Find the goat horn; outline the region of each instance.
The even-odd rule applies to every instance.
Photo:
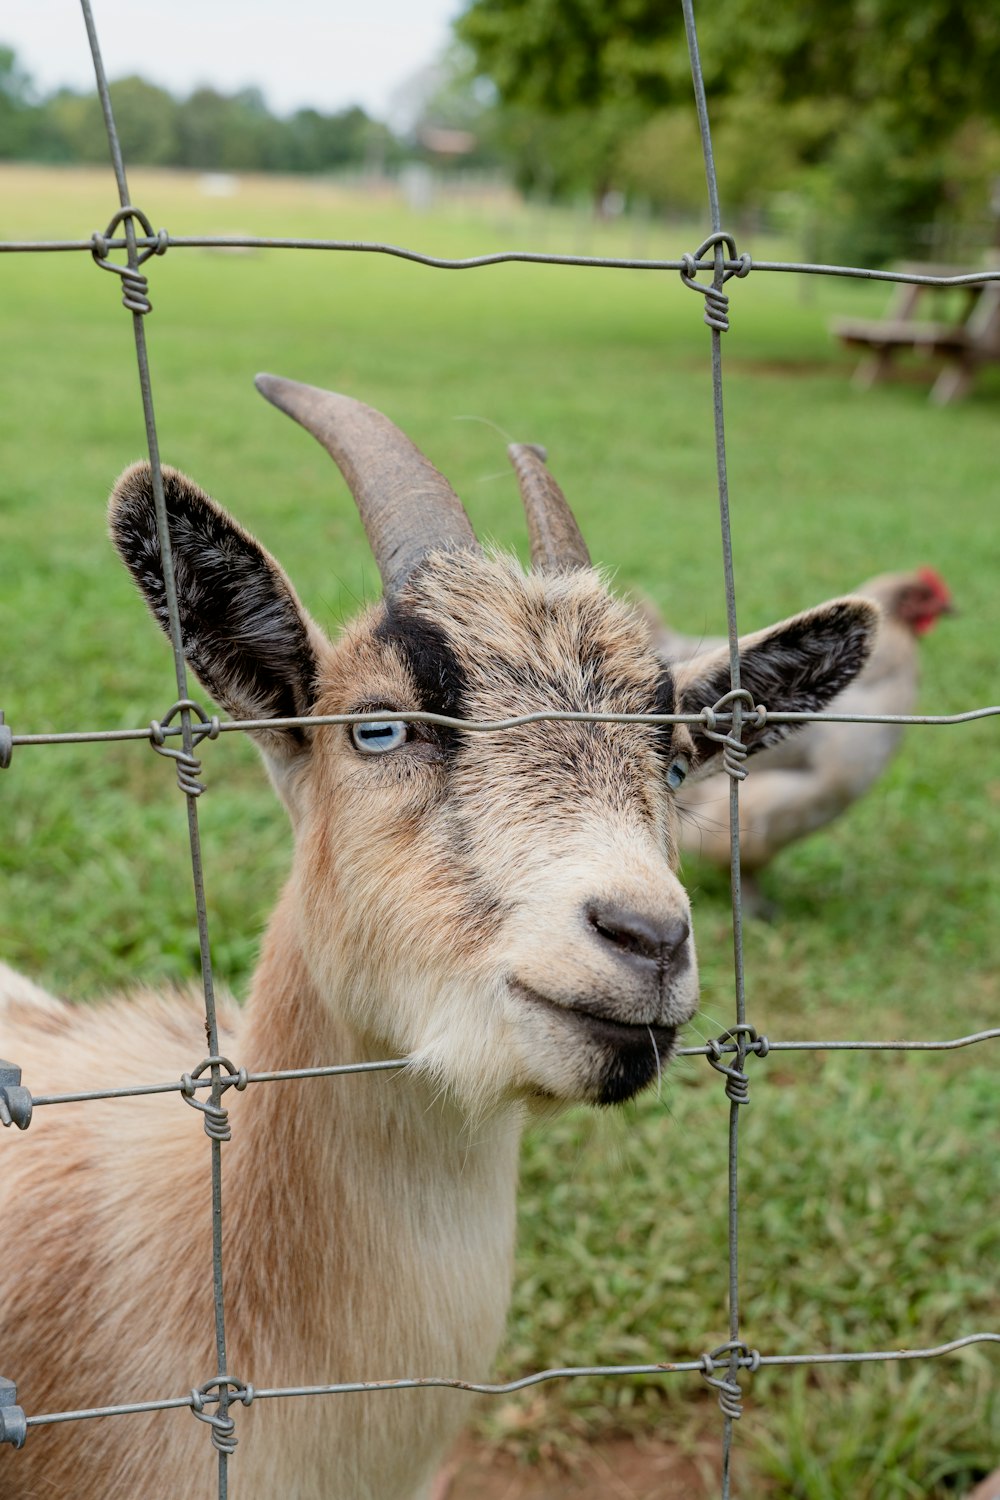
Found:
[[[531,559],[534,566],[551,570],[584,568],[592,566],[589,551],[562,491],[545,465],[547,453],[540,445],[515,443],[509,446],[508,454],[515,470],[527,518],[531,547]]]
[[[268,374],[258,374],[254,384],[268,401],[295,419],[318,440],[336,462],[355,498],[387,595],[396,594],[419,563],[433,550],[479,551],[479,545],[460,500],[446,479],[396,426],[380,412],[353,398]]]

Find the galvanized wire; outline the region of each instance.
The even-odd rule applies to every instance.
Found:
[[[673,1057],[705,1057],[712,1060],[732,1054],[745,1056],[750,1050],[761,1058],[772,1052],[882,1051],[921,1052],[952,1051],[1000,1038],[1000,1028],[988,1028],[962,1037],[939,1040],[842,1040],[772,1041],[755,1035],[751,1046],[731,1040],[726,1033],[702,1046],[676,1048]],[[402,1070],[410,1066],[407,1057],[365,1062],[268,1071],[222,1074],[220,1080],[223,1087],[242,1081],[243,1085]],[[32,1096],[27,1089],[32,1109],[57,1104],[81,1103],[120,1098],[134,1098],[188,1091],[184,1081],[179,1080],[152,1084],[125,1086],[76,1092]],[[216,1080],[194,1078],[192,1088],[199,1089],[212,1088]]]
[[[233,235],[176,236],[162,230],[135,238],[136,247],[160,254],[167,249],[288,249],[383,255],[408,261],[434,269],[457,270],[475,269],[508,263],[519,263],[595,269],[715,273],[715,258],[704,260],[689,255],[673,259],[584,256],[554,252],[534,252],[509,249],[466,258],[441,257],[387,242]],[[825,263],[753,259],[752,270],[763,272],[830,276],[897,284],[901,283],[944,288],[982,285],[1000,279],[1000,268],[950,275],[938,275],[913,271],[857,267]],[[27,253],[94,252],[96,237],[106,251],[127,248],[127,240],[104,234],[81,240],[47,241],[0,241],[0,253]],[[747,256],[722,259],[723,271],[734,274],[747,273]]]
[[[119,194],[120,212],[110,222],[113,229],[120,219],[125,231],[128,269],[123,300],[132,314],[143,412],[151,470],[154,505],[182,734],[181,776],[197,764],[185,660],[146,343],[144,317],[150,309],[143,276],[139,272],[141,260],[166,248],[159,242],[140,257],[136,243],[135,212],[131,207],[124,163],[90,0],[80,0]],[[181,783],[185,797],[208,1046],[212,1057],[219,1053],[218,1030],[197,803],[200,786],[190,773]],[[217,1370],[220,1377],[226,1374],[228,1362],[226,1349],[223,1252],[222,1166],[221,1147],[225,1137],[209,1129],[211,1162],[212,1276]],[[220,1066],[214,1061],[210,1069],[212,1082],[211,1117],[217,1121],[222,1114]],[[228,1500],[228,1451],[217,1443],[219,1500]],[[222,1384],[219,1391],[219,1419],[227,1421],[228,1387]],[[100,257],[95,246],[95,260],[107,267],[107,252]],[[141,226],[150,234],[150,223],[140,214]]]
[[[538,723],[603,723],[661,725],[706,725],[706,711],[689,714],[623,714],[545,710],[494,720],[455,718],[426,711],[379,710],[363,713],[305,716],[265,719],[213,721],[213,738],[221,733],[381,722],[419,723],[472,732],[498,733]],[[969,711],[945,715],[876,715],[815,712],[771,712],[763,705],[755,705],[755,713],[766,713],[766,722],[777,724],[841,723],[949,726],[1000,716],[1000,705],[988,705]],[[157,731],[148,726],[122,730],[69,731],[33,734],[14,734],[7,725],[10,748],[46,745],[138,741],[158,742]],[[712,721],[731,726],[734,717],[732,711],[712,708]],[[180,736],[180,727],[169,728],[163,720],[162,737]]]
[[[715,251],[712,290],[707,293],[704,319],[711,332],[712,391],[717,479],[729,650],[731,700],[730,756],[742,752],[741,731],[745,695],[741,687],[737,613],[728,485],[722,374],[722,335],[729,330],[728,299],[722,289],[726,278],[747,275],[750,261],[741,262],[739,271],[725,271],[725,250],[736,260],[736,244],[723,230],[706,97],[692,0],[681,0],[704,163],[712,233],[696,253],[683,279],[690,288],[702,291],[694,278],[694,266],[711,246]],[[728,1141],[728,1286],[730,1339],[728,1372],[719,1401],[723,1413],[722,1498],[729,1500],[733,1423],[741,1414],[737,1379],[740,1336],[738,1233],[739,1108],[747,1100],[744,1039],[746,1017],[739,807],[739,783],[744,771],[730,759],[729,794],[730,860],[737,1054],[734,1067],[728,1071],[727,1095],[730,1099]]]
[[[505,250],[464,258],[445,258],[382,242],[236,236],[184,236],[156,230],[131,197],[89,0],[81,0],[120,204],[105,230],[86,239],[0,242],[0,253],[86,252],[122,282],[124,306],[131,312],[163,567],[177,699],[163,719],[135,729],[14,734],[0,713],[0,769],[8,767],[13,748],[74,743],[146,742],[176,760],[186,804],[209,1055],[180,1080],[32,1096],[16,1067],[0,1071],[0,1124],[28,1123],[33,1108],[176,1093],[203,1113],[211,1142],[212,1266],[217,1374],[183,1397],[23,1416],[10,1432],[59,1423],[188,1407],[210,1426],[218,1458],[218,1494],[227,1500],[228,1457],[236,1443],[230,1405],[272,1399],[443,1387],[489,1395],[506,1395],[546,1381],[584,1376],[653,1377],[679,1373],[698,1374],[719,1391],[723,1420],[723,1500],[730,1496],[733,1431],[743,1407],[739,1378],[764,1367],[904,1361],[942,1356],[972,1345],[1000,1343],[1000,1333],[980,1331],[931,1348],[763,1356],[740,1341],[739,1272],[739,1111],[748,1096],[747,1058],[763,1061],[772,1053],[831,1051],[945,1052],[1000,1039],[1000,1026],[945,1040],[768,1040],[747,1023],[740,882],[738,784],[743,775],[741,729],[751,715],[775,723],[836,722],[887,724],[955,725],[1000,715],[1000,704],[947,715],[865,715],[830,713],[770,713],[741,690],[722,389],[722,334],[728,330],[727,281],[765,272],[822,275],[936,287],[976,286],[1000,279],[1000,268],[949,276],[801,262],[752,260],[723,228],[692,0],[682,0],[702,146],[712,234],[695,252],[663,260],[568,255]],[[700,1047],[678,1048],[678,1057],[704,1057],[726,1080],[729,1114],[728,1259],[729,1342],[716,1351],[673,1363],[577,1366],[540,1371],[503,1384],[474,1383],[441,1376],[266,1389],[245,1385],[227,1374],[223,1269],[221,1145],[230,1127],[221,1101],[225,1091],[276,1082],[406,1070],[407,1058],[251,1073],[220,1055],[196,800],[202,788],[196,748],[223,733],[366,722],[376,719],[426,723],[472,732],[498,733],[540,722],[700,724],[723,743],[730,780],[731,874],[736,1015],[734,1026]],[[462,720],[425,712],[354,714],[220,722],[189,696],[174,582],[144,323],[150,304],[143,264],[153,256],[194,248],[290,249],[386,255],[435,269],[464,270],[512,262],[594,269],[679,272],[685,285],[705,297],[705,320],[711,331],[712,394],[731,677],[731,693],[697,715],[599,714],[546,710],[489,721]],[[5,1431],[2,1417],[13,1410],[0,1380],[0,1442]],[[125,252],[124,266],[110,260],[114,252]]]
[[[507,1395],[554,1380],[604,1376],[628,1377],[633,1376],[653,1377],[682,1373],[703,1373],[730,1368],[730,1359],[721,1364],[709,1353],[699,1359],[665,1363],[556,1367],[502,1383],[469,1382],[447,1377],[422,1377],[277,1388],[246,1387],[251,1401],[332,1395],[371,1394],[409,1389],[452,1389],[478,1395],[493,1396]],[[736,1367],[751,1370],[765,1367],[905,1361],[938,1357],[981,1343],[1000,1343],[1000,1334],[984,1333],[970,1335],[929,1348],[797,1355],[762,1355],[756,1350],[737,1356]],[[190,1396],[30,1416],[25,1420],[28,1428],[54,1425],[70,1421],[139,1414],[195,1406]]]

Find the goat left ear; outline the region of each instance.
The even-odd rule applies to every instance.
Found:
[[[163,479],[183,648],[188,663],[214,698],[237,719],[301,717],[309,714],[316,692],[317,658],[323,637],[298,600],[283,570],[258,542],[185,475],[164,466]],[[150,465],[138,462],[121,475],[110,498],[109,521],[113,541],[165,634],[169,632],[165,585],[155,515]],[[302,729],[266,730],[255,734],[273,772],[299,755],[309,742]]]
[[[819,712],[856,677],[870,655],[881,616],[877,606],[865,599],[852,596],[831,601],[759,632],[739,638],[741,686],[751,693],[755,703],[773,712]],[[721,647],[674,668],[678,713],[696,713],[715,704],[731,690],[729,651]],[[757,728],[745,721],[741,738],[751,754],[781,740],[799,726],[769,723]],[[696,771],[702,772],[721,755],[721,747],[691,725],[697,756]]]

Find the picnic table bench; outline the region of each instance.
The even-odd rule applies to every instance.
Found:
[[[967,394],[981,365],[1000,360],[1000,280],[949,288],[919,283],[900,283],[885,317],[880,319],[838,318],[831,323],[831,331],[847,346],[867,350],[852,379],[861,390],[892,374],[894,358],[899,351],[912,351],[945,361],[931,389],[931,400],[942,405]],[[901,268],[904,273],[944,277],[970,274],[970,269],[909,263]],[[930,303],[940,305],[946,296],[960,304],[957,316],[934,319],[916,316]]]

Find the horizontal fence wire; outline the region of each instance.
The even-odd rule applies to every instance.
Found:
[[[466,258],[438,257],[410,248],[382,242],[223,235],[175,236],[162,229],[157,235],[134,236],[137,249],[161,255],[169,249],[201,248],[218,249],[290,249],[386,255],[435,269],[462,270],[512,263],[642,271],[715,272],[715,261],[688,255],[679,259],[657,259],[587,256],[514,250],[503,250]],[[758,260],[746,256],[721,260],[723,272],[746,275],[749,271],[817,275],[945,288],[982,285],[1000,279],[1000,268],[950,275],[806,262]],[[0,253],[100,252],[100,259],[113,250],[128,250],[128,241],[95,233],[90,239],[59,241],[0,241]]]
[[[404,1389],[452,1389],[485,1396],[509,1395],[550,1381],[599,1376],[659,1376],[684,1373],[703,1373],[719,1368],[712,1355],[704,1355],[701,1359],[664,1363],[558,1367],[541,1371],[505,1383],[482,1383],[435,1377],[332,1384],[268,1389],[246,1388],[250,1395],[245,1405],[259,1400],[389,1392]],[[1000,1343],[1000,1334],[985,1333],[971,1335],[929,1348],[800,1355],[746,1355],[738,1357],[738,1366],[750,1370],[768,1367],[907,1361],[940,1357],[981,1343]],[[195,1406],[191,1396],[76,1411],[36,1415],[25,1419],[29,1428],[55,1425],[64,1422],[153,1412]]]
[[[962,1037],[939,1040],[846,1040],[770,1041],[765,1037],[756,1038],[752,1050],[762,1057],[772,1053],[878,1050],[916,1052],[951,1051],[1000,1038],[1000,1027],[985,1029]],[[222,1084],[242,1085],[299,1080],[405,1069],[410,1064],[406,1057],[350,1064],[221,1075]],[[47,1095],[31,1096],[32,1107],[121,1098],[132,1098],[187,1091],[187,1084],[179,1080],[159,1083]],[[704,1046],[675,1048],[671,1057],[701,1057],[714,1058],[739,1052],[739,1045],[732,1040],[715,1039]],[[194,1090],[211,1088],[213,1079],[196,1079],[193,1084]]]
[[[470,732],[501,732],[539,723],[572,723],[704,726],[706,711],[688,714],[624,714],[545,710],[494,720],[457,718],[425,711],[400,712],[380,710],[365,713],[301,716],[268,719],[211,721],[212,728],[203,739],[234,731],[250,732],[267,729],[310,728],[380,722],[418,723]],[[947,726],[1000,716],[1000,705],[990,705],[949,715],[873,715],[814,712],[770,712],[758,705],[758,728],[764,724],[844,723]],[[152,730],[148,727],[119,730],[70,731],[36,734],[14,734],[8,724],[10,747],[60,744],[141,741],[157,742],[159,737],[181,737],[181,727]],[[709,710],[713,723],[732,724],[732,712]]]
[[[105,230],[85,239],[0,241],[0,253],[85,252],[122,279],[124,304],[133,314],[139,376],[153,477],[178,698],[164,718],[134,729],[17,733],[0,717],[0,768],[10,767],[13,749],[76,743],[146,742],[178,761],[178,781],[185,793],[210,1056],[179,1080],[38,1095],[20,1083],[20,1070],[0,1063],[0,1124],[28,1126],[34,1108],[178,1093],[203,1111],[212,1146],[213,1245],[211,1275],[215,1313],[217,1375],[182,1397],[23,1416],[21,1431],[73,1421],[190,1408],[213,1427],[220,1500],[228,1500],[228,1459],[235,1445],[230,1405],[282,1398],[356,1394],[415,1388],[448,1388],[492,1396],[506,1395],[552,1380],[592,1376],[651,1378],[673,1374],[698,1374],[718,1391],[723,1420],[722,1500],[730,1497],[733,1424],[742,1413],[739,1378],[766,1368],[936,1359],[973,1345],[1000,1343],[1000,1333],[980,1330],[934,1347],[763,1355],[740,1340],[739,1275],[739,1107],[747,1098],[746,1060],[780,1052],[855,1051],[945,1052],[1000,1040],[1000,1026],[942,1040],[768,1040],[747,1023],[744,991],[737,768],[729,767],[736,1016],[734,1027],[701,1046],[676,1049],[679,1057],[703,1057],[725,1077],[729,1108],[729,1344],[699,1357],[669,1363],[575,1366],[540,1371],[496,1385],[435,1376],[257,1389],[227,1375],[222,1238],[222,1143],[229,1137],[223,1093],[257,1084],[407,1070],[407,1058],[259,1072],[238,1068],[219,1053],[196,804],[202,788],[196,748],[223,733],[392,721],[421,723],[476,733],[498,733],[545,722],[721,725],[737,743],[744,724],[846,723],[950,726],[1000,716],[1000,704],[944,715],[868,715],[833,713],[769,713],[765,705],[744,706],[739,692],[739,668],[722,397],[721,335],[728,329],[726,281],[760,273],[789,273],[937,287],[973,287],[1000,280],[1000,268],[952,275],[799,262],[756,260],[738,251],[722,225],[692,0],[682,0],[704,156],[713,235],[694,253],[662,260],[552,254],[510,249],[454,260],[383,242],[223,235],[185,236],[154,229],[145,214],[130,202],[126,173],[89,0],[81,1],[121,204]],[[616,270],[675,272],[706,299],[705,320],[711,330],[714,407],[732,694],[697,714],[610,714],[538,711],[487,722],[416,711],[237,720],[209,716],[188,693],[167,526],[143,317],[150,307],[142,264],[169,251],[200,248],[322,251],[386,255],[435,269],[464,270],[508,263]],[[125,266],[109,260],[112,252],[126,254]],[[0,1442],[5,1410],[0,1380]]]

